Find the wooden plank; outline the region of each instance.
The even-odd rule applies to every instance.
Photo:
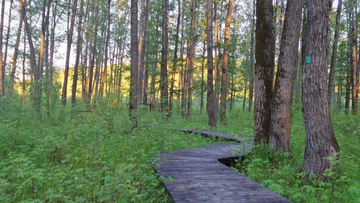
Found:
[[[198,133],[205,136],[211,136],[220,137],[228,140],[239,141],[244,143],[214,145],[210,145],[200,148],[195,148],[179,150],[172,152],[159,153],[153,157],[153,167],[157,174],[166,178],[170,177],[176,181],[167,181],[163,184],[175,203],[190,202],[223,202],[227,203],[244,202],[290,202],[276,193],[258,184],[244,175],[233,170],[219,162],[230,162],[230,160],[244,155],[252,151],[253,141],[246,137],[231,135],[214,131],[197,129],[175,128],[171,128],[189,133]],[[233,151],[240,148],[240,151],[234,154]]]

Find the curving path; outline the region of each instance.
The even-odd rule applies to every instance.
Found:
[[[198,133],[204,136],[214,136],[228,140],[237,141],[242,142],[237,144],[208,145],[204,147],[180,150],[172,152],[163,152],[158,154],[153,157],[153,167],[157,174],[166,178],[171,177],[175,181],[162,183],[175,203],[189,202],[239,203],[242,202],[271,202],[276,203],[285,202],[289,202],[288,200],[276,193],[258,184],[242,174],[235,171],[225,165],[229,165],[231,159],[238,158],[245,155],[246,153],[251,152],[253,143],[251,139],[246,137],[229,135],[229,134],[206,130],[179,128],[172,128],[190,133]],[[233,154],[232,151],[238,147],[239,153]]]

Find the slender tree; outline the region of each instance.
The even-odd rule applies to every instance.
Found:
[[[334,35],[334,39],[333,46],[331,62],[329,78],[328,89],[328,97],[329,109],[331,106],[331,101],[332,91],[335,75],[335,68],[337,52],[339,35],[340,20],[342,7],[342,0],[339,0],[338,2],[337,13],[336,22],[336,26]]]
[[[76,97],[77,82],[78,78],[78,73],[80,62],[80,55],[82,51],[82,22],[84,1],[82,0],[81,0],[80,5],[79,21],[78,26],[78,35],[77,40],[76,57],[74,71],[73,79],[72,92],[72,107],[75,107]]]
[[[214,128],[217,124],[216,109],[215,99],[216,99],[214,92],[213,81],[213,50],[213,37],[212,29],[213,31],[212,25],[213,21],[213,11],[212,7],[213,3],[213,0],[207,0],[207,62],[208,66],[207,87],[207,109],[209,121],[209,126]]]
[[[229,0],[227,17],[226,22],[225,32],[224,47],[224,55],[222,71],[221,90],[221,111],[220,118],[221,122],[226,123],[226,112],[227,92],[227,79],[228,59],[229,51],[230,31],[231,17],[233,2],[233,0]]]
[[[178,13],[176,31],[176,35],[175,44],[173,65],[171,82],[170,93],[169,113],[168,115],[170,116],[172,115],[173,101],[174,87],[176,70],[177,62],[177,56],[179,40],[180,23],[181,15],[181,0],[178,0]]]
[[[19,50],[19,46],[20,44],[23,21],[23,17],[22,15],[23,13],[20,9],[20,17],[16,39],[14,50],[13,58],[12,63],[12,69],[10,75],[9,89],[8,91],[9,97],[12,97],[13,90],[13,86],[15,77],[16,67]],[[24,51],[25,53],[25,50]]]
[[[131,127],[136,128],[137,126],[137,119],[136,115],[137,105],[137,87],[138,81],[137,83],[138,75],[138,13],[138,1],[136,0],[131,0],[131,82],[130,86],[131,86],[129,102],[129,116],[133,123]]]
[[[271,110],[271,120],[269,144],[274,151],[279,150],[288,152],[290,145],[290,136],[291,130],[290,115],[291,97],[293,82],[294,67],[297,67],[298,48],[300,33],[302,8],[304,0],[288,0],[285,16],[284,25],[284,31],[283,29],[280,45],[280,51],[277,74],[276,75],[275,85],[273,94]]]
[[[67,35],[67,49],[66,56],[65,71],[63,87],[61,101],[64,106],[66,106],[67,100],[67,88],[69,69],[70,57],[72,40],[76,14],[78,0],[74,0],[74,2],[72,8],[72,12],[70,28],[69,32]]]
[[[160,83],[161,93],[161,108],[163,112],[167,113],[168,111],[168,79],[167,75],[168,57],[168,0],[162,0],[162,47],[161,68],[161,79]]]
[[[250,61],[249,78],[249,109],[250,113],[252,111],[253,101],[253,89],[254,91],[253,82],[253,78],[254,60],[254,51],[253,53],[254,45],[254,38],[255,16],[256,12],[255,14],[256,9],[255,0],[253,0],[253,12],[251,26],[251,36],[250,53]]]
[[[4,17],[5,5],[5,0],[2,0],[1,18],[0,27],[0,97],[4,97],[5,96],[4,85],[4,80],[5,70],[2,68],[4,67],[3,62],[3,50],[2,52],[3,44],[3,35],[4,19],[5,21]]]

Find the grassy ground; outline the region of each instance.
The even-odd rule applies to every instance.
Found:
[[[161,113],[149,113],[146,106],[142,106],[138,113],[139,127],[132,131],[127,108],[115,108],[97,104],[89,113],[84,106],[78,105],[73,113],[69,107],[53,106],[48,116],[44,108],[41,119],[31,108],[25,107],[20,108],[14,104],[4,103],[0,109],[0,202],[170,202],[169,196],[159,184],[159,180],[154,173],[151,164],[152,157],[162,151],[170,151],[219,143],[218,141],[193,134],[187,134],[174,130],[169,130],[169,126],[208,129],[206,113],[200,115],[198,109],[194,109],[192,118],[184,119],[175,111],[171,119],[164,123]],[[294,107],[292,113],[292,133],[290,153],[284,154],[274,153],[265,147],[258,147],[241,162],[236,160],[233,165],[235,169],[261,184],[295,202],[360,202],[360,153],[358,149],[360,132],[360,116],[345,116],[342,112],[332,114],[335,133],[341,148],[341,158],[339,162],[340,173],[330,173],[331,181],[327,183],[310,182],[305,184],[301,179],[302,174],[295,173],[302,164],[305,146],[305,133],[302,114],[299,107]],[[218,123],[218,127],[211,129],[236,135],[253,136],[253,113],[236,108],[227,114],[227,125]],[[148,125],[153,122],[157,125]]]
[[[40,122],[39,116],[31,109],[26,107],[20,108],[10,105],[0,111],[0,202],[154,202],[169,202],[169,197],[163,188],[159,187],[159,181],[152,169],[151,162],[153,156],[162,151],[169,151],[203,146],[218,143],[211,139],[204,138],[199,135],[187,134],[166,128],[162,122],[161,115],[156,113],[149,114],[146,110],[139,110],[139,127],[132,131],[128,116],[128,108],[114,108],[103,105],[98,105],[89,112],[84,111],[85,107],[79,106],[73,114],[70,108],[52,107],[49,117],[44,109]],[[155,127],[147,124],[149,118],[159,124]]]

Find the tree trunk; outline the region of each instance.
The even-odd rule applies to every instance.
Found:
[[[244,95],[243,106],[243,110],[245,110],[246,97],[247,91],[247,82],[248,82],[246,77],[245,82],[245,86]]]
[[[26,88],[25,81],[26,83],[25,78],[25,68],[26,56],[25,52],[26,54],[26,37],[25,28],[24,31],[24,49],[22,65],[22,76],[23,74],[22,81],[22,98],[21,96],[22,101],[21,104],[24,105],[25,103],[25,94]],[[21,21],[23,20],[24,16],[23,17],[24,12],[22,11],[23,7],[19,7],[21,8],[20,13],[21,11]]]
[[[336,25],[334,37],[334,41],[332,55],[331,62],[329,79],[328,88],[328,96],[329,108],[331,108],[331,101],[332,89],[334,81],[335,70],[336,60],[337,51],[339,34],[340,21],[342,6],[342,0],[339,0],[337,10]]]
[[[192,90],[193,76],[194,64],[195,44],[194,33],[195,35],[195,24],[196,12],[195,8],[196,4],[196,0],[193,0],[192,3],[192,7],[191,11],[192,13],[191,28],[189,40],[189,44],[187,58],[187,66],[188,74],[187,78],[188,82],[188,86],[187,90],[188,94],[188,100],[187,117],[190,117],[192,113]]]
[[[284,28],[281,39],[279,60],[272,100],[269,145],[274,151],[280,150],[285,152],[289,152],[290,142],[291,127],[290,118],[291,94],[292,93],[294,68],[297,66],[298,48],[301,23],[302,7],[305,0],[288,0],[285,17]]]
[[[106,41],[105,48],[105,54],[104,67],[104,71],[102,77],[102,84],[101,88],[100,95],[102,98],[104,95],[104,91],[107,75],[107,70],[108,54],[109,44],[110,36],[111,16],[110,10],[111,6],[111,0],[108,0],[107,18],[107,24],[108,22],[107,29]]]
[[[153,111],[155,107],[155,85],[156,73],[157,59],[157,55],[156,53],[153,65],[152,77],[151,82],[151,94],[150,103],[151,101],[150,105],[150,109]]]
[[[19,3],[22,11],[22,15],[24,19],[23,21],[24,21],[26,31],[28,39],[28,41],[30,49],[30,63],[31,69],[34,75],[34,80],[35,82],[34,87],[35,85],[34,92],[34,105],[35,109],[39,114],[40,110],[41,96],[39,80],[40,78],[40,71],[38,66],[37,65],[36,57],[35,53],[35,49],[33,44],[32,37],[31,33],[30,26],[27,21],[27,18],[25,6],[22,1],[23,0],[19,0]]]
[[[256,14],[257,18],[256,29],[256,54],[255,77],[255,104],[254,111],[255,109],[254,124],[254,140],[256,144],[265,144],[269,139],[271,112],[272,92],[274,73],[275,38],[275,35],[268,33],[273,33],[274,28],[272,23],[273,11],[272,0],[256,0]]]
[[[137,118],[136,114],[137,106],[137,94],[138,86],[137,88],[138,82],[137,83],[138,75],[138,9],[137,0],[131,0],[131,81],[130,85],[131,91],[130,89],[129,108],[129,116],[133,123],[131,128],[136,128],[137,126]]]
[[[7,56],[9,41],[10,35],[10,31],[12,11],[13,0],[11,0],[10,3],[9,13],[8,20],[8,26],[6,38],[5,48],[5,52],[3,66],[3,74],[4,72],[3,76],[2,74],[3,78],[2,80],[5,81],[5,73],[6,68],[7,60]],[[5,90],[3,91],[5,92]],[[5,95],[5,93],[3,94]]]
[[[75,63],[73,79],[72,94],[72,107],[75,107],[76,97],[77,82],[78,78],[78,73],[80,61],[80,57],[82,50],[82,24],[83,6],[84,2],[81,0],[80,5],[79,21],[78,28],[77,48],[76,55],[76,59]]]
[[[72,9],[72,14],[71,21],[70,30],[67,36],[67,44],[66,61],[65,68],[64,81],[61,101],[64,106],[66,106],[67,100],[67,88],[68,78],[69,68],[70,56],[72,40],[76,14],[77,4],[78,0],[74,0],[73,6]]]
[[[172,75],[170,93],[170,99],[169,108],[169,112],[168,116],[171,117],[172,114],[173,102],[174,87],[176,70],[177,60],[177,56],[179,40],[180,23],[181,15],[181,0],[178,0],[178,14],[176,30],[174,56],[174,62],[172,71]]]
[[[5,21],[4,17],[5,5],[5,0],[2,0],[1,18],[0,29],[0,97],[4,97],[5,95],[4,79],[5,71],[3,68],[4,67],[3,60],[3,54],[2,50],[3,44],[3,35],[4,19]]]
[[[161,69],[161,79],[160,83],[161,93],[161,108],[164,113],[168,113],[168,79],[167,75],[168,55],[168,0],[162,0],[162,48]]]
[[[326,0],[316,0],[312,1],[307,1],[307,26],[305,34],[305,55],[311,59],[310,63],[306,62],[304,74],[304,116],[306,136],[306,144],[305,149],[304,162],[298,172],[308,172],[307,180],[312,179],[315,174],[316,179],[327,181],[329,177],[323,176],[326,169],[330,169],[330,171],[334,171],[336,167],[327,157],[338,158],[340,149],[336,139],[334,133],[327,101],[327,70],[329,49],[328,46],[328,35],[330,23],[329,20],[329,15],[331,11],[331,2]],[[312,33],[319,33],[315,35]]]
[[[226,124],[226,113],[227,93],[227,76],[228,60],[229,50],[230,32],[231,14],[232,12],[233,0],[229,0],[228,12],[227,15],[225,31],[224,48],[224,57],[222,71],[221,91],[221,110],[220,119],[222,123]]]
[[[95,27],[94,36],[92,48],[90,51],[91,53],[89,54],[91,58],[88,72],[87,85],[87,104],[88,108],[90,107],[92,95],[93,95],[93,70],[95,63],[96,49],[97,41],[98,23],[97,24],[98,14],[99,12],[94,11],[96,12],[95,19],[95,23],[94,21]],[[97,4],[96,5],[97,7]]]
[[[13,59],[12,64],[12,70],[10,74],[9,91],[8,90],[9,97],[12,97],[13,89],[14,80],[15,76],[16,69],[16,65],[19,51],[18,50],[21,38],[22,24],[23,26],[22,20],[23,22],[23,15],[22,17],[23,12],[21,10],[20,13],[20,20],[17,33],[16,41],[14,49]],[[25,53],[25,48],[24,51]]]
[[[351,5],[352,3],[352,11],[351,9],[352,16],[352,20],[351,18],[352,23],[351,27],[352,31],[352,42],[351,40],[352,46],[351,45],[352,50],[352,113],[353,115],[357,115],[358,111],[357,92],[358,88],[357,79],[357,37],[355,28],[357,23],[355,18],[354,9],[354,3],[352,0]]]
[[[202,61],[201,78],[201,90],[200,97],[201,95],[200,110],[200,114],[204,113],[203,112],[204,94],[204,73],[205,57],[206,46],[206,42],[204,39],[203,53],[202,57]]]
[[[207,53],[208,74],[207,87],[207,109],[209,121],[209,126],[214,128],[217,124],[216,110],[215,101],[216,98],[214,93],[213,80],[213,49],[213,38],[212,29],[213,31],[212,25],[213,11],[212,7],[213,3],[213,0],[207,0]]]
[[[250,63],[249,80],[250,78],[249,87],[249,112],[253,111],[252,110],[253,102],[253,92],[254,88],[253,81],[253,77],[254,59],[254,55],[253,51],[254,47],[254,35],[255,19],[256,9],[255,0],[253,0],[253,12],[251,28],[251,37],[250,54]]]

